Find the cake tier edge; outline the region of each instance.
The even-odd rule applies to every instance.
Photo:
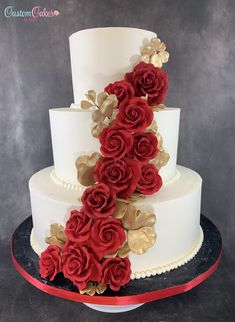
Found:
[[[157,194],[148,197],[135,203],[139,208],[146,209],[150,209],[155,213],[156,217],[155,231],[157,235],[157,239],[154,245],[145,253],[141,255],[129,254],[132,270],[132,278],[139,278],[162,273],[168,270],[181,266],[193,257],[199,249],[203,239],[200,226],[200,213],[201,191],[202,178],[195,172],[187,168],[181,166],[177,166],[180,175],[177,181],[162,188]],[[29,182],[32,212],[34,231],[32,241],[32,247],[38,254],[48,246],[45,242],[45,237],[50,236],[50,225],[54,223],[65,224],[69,216],[70,211],[75,208],[79,208],[81,204],[77,197],[77,192],[67,190],[53,182],[51,178],[51,173],[54,167],[50,167],[40,171],[32,176]]]

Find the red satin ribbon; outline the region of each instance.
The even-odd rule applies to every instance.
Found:
[[[55,296],[78,302],[82,302],[94,304],[105,305],[126,305],[146,303],[152,301],[161,299],[182,293],[190,290],[202,282],[210,276],[217,268],[221,260],[222,254],[222,249],[219,256],[215,263],[205,272],[191,281],[184,284],[168,288],[141,294],[128,296],[95,296],[83,295],[79,293],[69,291],[50,286],[43,283],[34,278],[24,270],[16,260],[13,254],[13,250],[11,250],[11,255],[14,265],[20,274],[30,283],[42,291]]]

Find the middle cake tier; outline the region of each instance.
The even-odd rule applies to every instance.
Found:
[[[72,108],[76,106],[73,103],[71,108],[57,108],[49,110],[52,143],[54,163],[54,180],[58,183],[65,186],[70,186],[73,190],[77,190],[82,187],[79,184],[77,178],[77,170],[75,164],[78,157],[82,155],[100,151],[100,143],[98,139],[94,138],[91,134],[91,130],[94,125],[92,122],[92,110],[84,110],[77,108]],[[166,108],[158,112],[154,112],[154,118],[157,124],[159,132],[163,139],[163,147],[169,154],[170,158],[167,164],[161,168],[160,173],[164,184],[178,175],[176,167],[179,127],[180,112],[180,108]]]
[[[201,177],[195,172],[187,168],[180,166],[176,166],[179,176],[169,183],[164,185],[160,191],[155,195],[147,197],[134,203],[139,208],[145,210],[150,209],[156,216],[155,230],[157,235],[157,239],[155,243],[147,252],[140,256],[130,253],[129,256],[131,262],[132,274],[132,278],[139,278],[161,273],[167,270],[173,269],[183,264],[192,258],[200,248],[202,242],[203,236],[200,226]],[[78,197],[78,191],[68,189],[55,183],[53,176],[54,167],[50,167],[40,171],[32,176],[29,183],[33,221],[33,232],[31,238],[31,244],[36,253],[40,254],[47,246],[45,238],[50,235],[50,225],[56,223],[65,226],[72,209],[80,209],[81,203]]]

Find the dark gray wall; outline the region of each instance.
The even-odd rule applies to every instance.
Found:
[[[178,159],[179,163],[198,171],[203,178],[202,212],[215,222],[223,234],[225,249],[230,259],[231,248],[235,243],[235,215],[234,172],[235,152],[234,148],[235,102],[234,84],[235,80],[235,2],[223,0],[200,1],[178,0],[167,1],[111,0],[70,0],[68,1],[37,1],[37,5],[45,6],[60,10],[60,16],[50,19],[43,19],[34,24],[25,23],[22,19],[6,19],[1,12],[0,23],[0,131],[0,192],[1,196],[0,239],[9,240],[15,227],[25,218],[30,215],[28,180],[32,174],[42,168],[52,164],[52,156],[49,127],[48,108],[68,105],[73,101],[68,38],[70,34],[81,29],[102,26],[128,26],[153,30],[167,43],[171,56],[166,68],[170,76],[170,88],[166,103],[170,106],[182,107]],[[25,0],[16,2],[19,9],[29,9],[36,4]],[[8,5],[10,1],[1,1],[1,11]]]

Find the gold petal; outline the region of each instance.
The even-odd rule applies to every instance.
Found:
[[[149,131],[153,131],[155,133],[158,131],[158,127],[156,121],[157,120],[153,120],[151,124],[146,130]]]
[[[91,167],[90,167],[85,164],[81,164],[77,169],[77,178],[81,185],[82,184],[84,186],[90,186],[94,184],[95,182],[94,176],[93,175],[93,171],[95,166]]]
[[[148,45],[149,46],[144,47],[142,51],[141,52],[142,57],[143,56],[146,55],[150,56],[153,55],[155,50],[152,46]]]
[[[150,162],[153,163],[155,165],[158,170],[159,170],[165,165],[166,165],[170,158],[170,156],[167,152],[163,150],[158,153],[157,158],[154,159]]]
[[[151,56],[150,62],[156,67],[157,67],[161,68],[162,66],[162,61],[161,57],[157,54],[155,54]]]
[[[155,37],[156,38],[152,38],[151,41],[151,43],[150,43],[152,47],[154,50],[154,51],[158,51],[161,44],[161,40],[160,39]]]
[[[159,52],[164,51],[166,50],[166,46],[165,43],[161,42],[160,46],[158,47],[158,51],[161,51]]]
[[[136,217],[137,210],[135,206],[131,204],[129,204],[126,210],[125,215],[121,218],[124,229],[132,229],[133,225],[135,225]]]
[[[86,110],[91,108],[94,107],[94,104],[88,101],[84,100],[83,99],[80,103],[81,108]]]
[[[88,157],[87,165],[91,166],[95,166],[98,160],[99,160],[103,157],[102,156],[100,153],[96,152],[94,152],[94,154],[93,152],[89,158]]]
[[[96,152],[95,152],[90,155],[82,155],[78,157],[75,163],[76,167],[78,168],[81,164],[85,164],[89,166],[94,166],[96,163],[102,156],[100,153]]]
[[[60,247],[62,247],[66,241],[67,239],[66,235],[65,234],[65,227],[57,223],[53,223],[55,224],[51,224],[50,228],[50,232],[51,236],[45,238],[46,243],[50,244],[51,245],[56,245]]]
[[[45,241],[47,244],[56,246],[61,247],[64,245],[64,242],[61,241],[56,238],[56,236],[50,236],[52,237],[47,237],[46,236]]]
[[[89,158],[89,155],[82,155],[78,157],[75,163],[76,167],[79,167],[79,165],[85,163],[86,164]]]
[[[93,102],[94,103],[95,103],[96,97],[96,92],[94,90],[90,90],[86,93],[88,94],[85,94],[87,98]]]
[[[144,63],[149,63],[150,61],[150,56],[146,55],[142,55],[141,57],[141,61],[146,62]]]
[[[163,139],[160,133],[158,131],[157,135],[158,145],[158,149],[161,150],[162,148],[163,143]]]
[[[154,225],[156,221],[156,217],[155,214],[152,213],[147,211],[142,211],[138,210],[135,215],[136,215],[135,220],[129,229],[134,230],[141,228],[141,227],[152,226]]]
[[[62,231],[65,230],[65,227],[60,224],[56,223],[50,225],[50,230],[51,236],[56,236],[58,232],[62,230]]]
[[[95,295],[96,289],[96,283],[90,282],[88,282],[87,287],[85,289],[81,290],[79,290],[80,294],[87,294],[91,296]]]
[[[129,205],[125,202],[123,202],[119,200],[117,200],[116,203],[116,208],[115,212],[112,216],[112,217],[120,219],[121,218],[124,216],[128,206]]]
[[[98,95],[97,100],[97,101],[99,108],[101,106],[108,96],[108,94],[104,92],[102,92]]]
[[[92,118],[93,122],[98,123],[103,122],[105,118],[105,115],[102,114],[100,110],[95,110],[92,114]]]
[[[100,109],[101,113],[110,118],[111,117],[113,113],[113,109],[117,107],[118,103],[118,99],[117,99],[116,95],[112,94],[106,98],[100,107]]]
[[[158,54],[161,59],[162,63],[164,63],[168,62],[169,58],[169,53],[166,51],[161,51],[163,52],[159,52],[159,54]]]
[[[57,239],[63,242],[64,244],[66,242],[67,238],[66,233],[65,235],[65,230],[60,230],[59,232],[58,230],[57,236],[56,234]]]
[[[108,288],[107,287],[106,285],[102,285],[100,282],[96,287],[96,292],[97,294],[101,294],[105,292],[104,291]]]
[[[127,234],[128,234],[128,244],[130,249],[134,254],[139,255],[140,255],[146,252],[155,242],[156,238],[156,234],[153,228],[154,227],[141,227],[140,229],[136,230],[129,230]]]
[[[118,257],[122,258],[127,257],[128,254],[130,250],[128,243],[129,242],[125,242],[119,249],[117,254],[118,256]]]
[[[103,129],[107,127],[107,125],[103,123],[100,123],[98,124],[93,128],[91,132],[92,132],[93,137],[98,138],[101,133],[103,130]]]
[[[77,178],[80,183],[85,186],[90,186],[94,184],[95,182],[94,178],[93,177],[93,171],[96,164],[99,159],[103,157],[102,156],[100,153],[96,152],[89,155],[83,155],[77,158],[76,162],[77,174]]]

